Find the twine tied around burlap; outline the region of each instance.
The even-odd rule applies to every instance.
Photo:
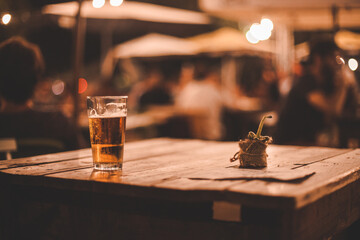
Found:
[[[262,141],[256,140],[246,139],[244,140],[240,140],[239,143],[240,151],[237,152],[230,160],[231,162],[235,161],[239,159],[240,163],[240,167],[266,167],[267,165],[267,157],[266,148],[271,140],[267,141]]]
[[[261,136],[261,133],[264,121],[267,118],[271,118],[271,116],[264,116],[260,122],[258,130],[256,134],[250,131],[248,135],[248,138],[244,140],[240,140],[239,143],[240,151],[236,152],[234,156],[230,160],[231,162],[235,161],[239,159],[240,163],[240,167],[267,167],[267,156],[266,149],[268,144],[272,142],[272,138],[267,136]]]

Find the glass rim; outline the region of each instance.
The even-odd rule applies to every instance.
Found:
[[[129,97],[127,96],[87,96],[87,99],[95,98],[104,99],[126,99]]]

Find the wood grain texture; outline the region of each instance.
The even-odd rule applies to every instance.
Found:
[[[137,194],[147,196],[154,191],[161,195],[169,193],[175,197],[181,196],[181,191],[198,192],[192,196],[200,196],[209,200],[223,198],[228,201],[259,204],[263,207],[299,208],[320,198],[358,179],[360,168],[360,150],[324,148],[318,147],[282,146],[272,145],[268,146],[268,167],[262,170],[244,169],[235,170],[239,163],[230,163],[229,159],[238,149],[237,143],[231,142],[223,142],[171,139],[162,138],[134,142],[126,144],[123,171],[119,174],[108,176],[96,174],[92,169],[92,163],[91,152],[87,149],[77,151],[4,161],[0,165],[1,172],[13,175],[18,175],[17,183],[36,184],[62,188],[73,185],[84,189],[104,191],[101,187],[94,187],[94,182],[101,182],[114,183],[106,187],[107,191],[121,191],[125,194],[137,187]],[[280,170],[291,178],[291,172],[298,173],[302,171],[315,172],[314,176],[299,182],[275,182],[265,177],[275,173]],[[210,179],[196,180],[189,176],[210,176],[225,173],[231,171],[233,176],[239,170],[239,176],[248,176],[243,179],[221,181]],[[46,180],[39,178],[28,179],[27,176],[44,176]],[[78,184],[72,184],[78,180],[83,180]]]
[[[79,236],[91,239],[116,236],[143,238],[199,239],[326,239],[341,231],[360,218],[360,149],[340,149],[316,147],[284,146],[270,145],[267,150],[268,155],[268,167],[260,170],[246,169],[238,169],[239,162],[228,161],[238,149],[237,142],[220,142],[161,138],[128,143],[125,146],[123,170],[107,172],[97,171],[92,168],[92,159],[90,149],[18,159],[0,161],[0,187],[7,198],[0,198],[0,238],[8,239],[27,237],[21,232],[15,232],[18,222],[29,232],[44,238]],[[297,173],[301,171],[316,172],[313,176],[297,181],[287,182],[261,178],[249,178],[238,180],[217,180],[210,174],[209,179],[197,180],[188,177],[192,176],[213,173],[221,174],[230,171],[244,172],[259,176],[280,170],[286,173]],[[214,201],[233,203],[241,207],[241,223],[219,221],[212,219],[212,207]],[[110,231],[109,235],[97,230],[97,225]]]

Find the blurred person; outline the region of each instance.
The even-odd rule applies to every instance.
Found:
[[[139,105],[140,109],[145,109],[149,106],[154,105],[164,105],[169,104],[172,102],[171,95],[165,84],[163,75],[160,70],[156,69],[154,69],[149,72],[148,72],[145,80],[144,80],[146,84],[146,88],[142,95],[140,96],[139,101]]]
[[[273,66],[271,59],[263,58],[256,56],[245,56],[241,63],[241,67],[237,69],[241,71],[239,75],[238,82],[240,87],[238,90],[238,95],[243,97],[256,98],[260,101],[264,110],[273,110],[277,108],[277,105],[280,99],[280,93],[278,85],[278,77],[276,71]]]
[[[187,82],[179,92],[175,99],[175,104],[177,109],[188,115],[190,117],[191,121],[190,127],[192,132],[193,137],[202,139],[213,140],[221,140],[223,136],[223,128],[221,119],[222,115],[223,103],[221,96],[220,85],[220,64],[217,60],[211,59],[199,59],[195,66],[193,80],[187,80]],[[187,71],[185,75],[189,75]]]
[[[16,157],[21,157],[52,152],[77,149],[85,146],[85,142],[74,126],[71,125],[69,120],[61,112],[46,112],[33,109],[32,97],[34,96],[34,91],[38,83],[43,80],[45,68],[41,51],[36,45],[31,43],[20,37],[13,37],[0,44],[0,97],[1,101],[0,118],[0,138],[15,138],[18,145],[18,152],[13,155]]]
[[[189,82],[193,80],[194,76],[194,65],[189,62],[185,62],[182,67],[179,75],[179,79],[178,84],[175,90],[175,95],[183,89]]]
[[[334,146],[336,143],[336,123],[341,117],[354,115],[356,110],[356,95],[354,95],[354,90],[356,86],[355,82],[349,77],[348,72],[339,55],[339,49],[333,40],[325,39],[318,39],[311,47],[309,58],[303,69],[303,73],[299,78],[295,80],[294,84],[288,95],[284,105],[279,115],[274,141],[279,144],[312,145],[323,145]],[[321,140],[321,136],[324,136],[324,132],[327,132],[327,141]]]
[[[259,87],[260,91],[260,96],[263,100],[264,106],[265,108],[273,110],[273,109],[277,109],[280,98],[279,82],[279,78],[275,69],[270,59],[265,59],[262,71],[262,80],[261,87]]]
[[[173,102],[170,84],[171,86],[172,79],[164,79],[170,76],[164,72],[161,67],[159,63],[145,63],[143,67],[143,79],[137,83],[133,86],[129,93],[129,109],[136,109],[140,111],[144,110],[148,107],[152,105],[165,105],[172,104]]]
[[[185,60],[179,59],[168,59],[166,60],[161,62],[161,72],[163,77],[163,81],[164,87],[169,94],[171,95],[171,99],[170,101],[172,105],[174,102],[174,98],[179,88],[184,61]]]

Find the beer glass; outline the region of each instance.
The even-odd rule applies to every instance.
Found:
[[[92,152],[94,167],[94,169],[101,170],[122,170],[125,135],[127,110],[127,96],[87,96],[87,103],[90,137]]]

